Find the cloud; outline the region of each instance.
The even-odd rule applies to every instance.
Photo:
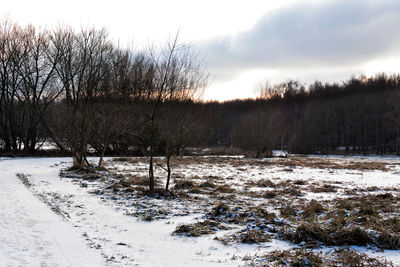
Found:
[[[210,70],[217,80],[224,80],[242,71],[256,68],[273,69],[297,69],[325,67],[352,66],[358,66],[368,61],[397,54],[400,52],[400,0],[351,0],[334,0],[332,1],[302,2],[282,8],[266,14],[249,30],[233,36],[223,36],[205,41],[198,46],[205,56]]]

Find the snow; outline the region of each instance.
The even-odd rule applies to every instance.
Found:
[[[14,173],[22,171],[21,164],[24,164],[18,160],[7,160],[3,158],[0,161],[0,175],[1,179],[0,196],[0,261],[3,266],[100,266],[103,261],[96,251],[89,249],[80,235],[71,225],[52,212],[47,206],[36,198],[16,177]],[[30,166],[36,169],[40,167],[33,164]],[[26,162],[32,162],[32,160],[23,160]]]
[[[2,211],[0,216],[2,225],[11,221],[16,229],[8,227],[2,228],[2,244],[0,248],[0,260],[12,266],[27,263],[35,265],[43,264],[53,266],[113,266],[117,265],[130,266],[229,266],[243,264],[235,260],[236,256],[253,255],[259,251],[265,252],[279,248],[286,249],[292,247],[288,243],[276,240],[265,245],[248,245],[226,246],[208,236],[196,238],[173,236],[171,234],[179,223],[189,222],[194,219],[194,215],[176,218],[172,220],[162,220],[150,222],[139,221],[131,216],[127,216],[120,210],[88,193],[86,189],[78,187],[67,179],[59,179],[58,174],[60,166],[66,166],[71,163],[69,158],[23,158],[25,159],[0,160],[0,174],[3,178],[4,186],[0,187]],[[57,196],[63,209],[67,208],[69,216],[68,221],[63,220],[31,194],[50,193]],[[16,178],[15,173],[31,174],[30,181],[33,185],[32,193]],[[16,230],[18,237],[14,237]]]
[[[0,190],[0,262],[6,266],[175,266],[236,266],[245,264],[241,259],[247,255],[261,254],[278,249],[289,249],[295,247],[289,243],[277,240],[259,245],[251,245],[239,244],[227,246],[215,240],[210,235],[194,238],[170,235],[179,223],[194,223],[202,215],[193,213],[187,216],[177,216],[150,222],[141,221],[134,217],[125,215],[133,203],[128,201],[122,204],[115,203],[101,196],[90,193],[90,187],[98,182],[88,182],[89,188],[81,187],[74,179],[60,178],[58,174],[61,168],[67,167],[72,161],[68,158],[0,158],[0,175],[2,183]],[[238,187],[247,180],[271,179],[275,181],[289,179],[296,180],[341,182],[342,187],[399,186],[399,160],[392,158],[362,158],[358,160],[381,160],[393,162],[393,168],[388,172],[376,171],[334,170],[323,172],[319,169],[296,167],[290,172],[279,166],[269,166],[267,171],[261,165],[237,167],[208,164],[184,169],[174,168],[173,172],[182,174],[185,178],[200,174],[205,177],[215,175],[225,178],[231,178],[233,184]],[[393,251],[376,252],[370,249],[358,248],[371,256],[384,256],[400,266],[400,253]],[[145,165],[119,163],[114,167],[118,170],[132,170],[132,172],[145,172]],[[16,173],[30,174],[29,181],[32,185],[29,189],[16,177]],[[314,193],[306,197],[320,199],[330,197],[325,193]],[[221,231],[216,235],[221,236],[227,232]],[[345,160],[339,156],[337,160]]]

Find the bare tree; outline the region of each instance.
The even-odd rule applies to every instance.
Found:
[[[96,104],[90,131],[91,131],[89,141],[90,145],[98,151],[100,155],[98,166],[99,168],[103,167],[104,160],[104,156],[106,151],[114,141],[121,139],[121,137],[125,135],[128,128],[127,124],[128,122],[124,108],[120,103],[115,103],[104,101]]]
[[[162,107],[162,113],[159,124],[160,130],[160,141],[165,152],[167,179],[165,187],[165,190],[168,191],[171,178],[171,157],[174,155],[181,155],[183,149],[188,146],[198,144],[203,137],[205,128],[202,123],[202,121],[204,114],[200,108],[196,106],[196,104],[190,101],[179,101],[167,103]]]
[[[12,151],[17,152],[21,146],[20,139],[22,129],[24,125],[24,119],[25,115],[23,109],[18,101],[18,91],[21,87],[23,81],[20,75],[19,70],[26,54],[26,47],[23,43],[23,30],[17,25],[9,20],[4,20],[0,26],[0,135],[4,142],[4,147],[7,152]]]
[[[68,135],[72,131],[58,131],[59,141],[64,143],[72,154],[74,159],[74,166],[81,168],[89,164],[86,157],[88,147],[90,128],[93,121],[93,106],[97,98],[101,93],[102,86],[108,65],[112,56],[113,47],[105,30],[87,29],[82,31],[78,34],[67,28],[61,29],[53,34],[52,39],[54,45],[61,57],[56,64],[56,71],[65,91],[65,97],[66,111],[71,118],[69,121],[69,128],[73,129],[72,134]]]
[[[160,108],[163,103],[173,101],[181,101],[191,99],[197,96],[200,90],[205,86],[207,79],[207,75],[203,72],[201,62],[197,54],[192,49],[190,45],[186,44],[180,44],[178,41],[178,33],[174,39],[170,40],[165,47],[158,50],[153,48],[149,49],[149,53],[154,70],[153,80],[147,89],[148,91],[148,100],[151,104],[150,112],[147,116],[148,126],[148,136],[149,176],[149,186],[150,192],[153,192],[155,183],[154,178],[154,166],[153,159],[154,159],[157,137],[157,120]]]
[[[44,118],[46,111],[51,103],[60,96],[63,90],[56,77],[55,67],[60,58],[59,51],[54,49],[51,45],[49,38],[49,33],[46,31],[37,31],[33,26],[29,26],[24,30],[23,41],[23,45],[26,50],[23,60],[18,69],[19,74],[22,79],[22,85],[18,91],[18,95],[19,101],[23,104],[26,114],[25,131],[23,139],[25,151],[32,154],[35,152],[38,135],[38,126]]]

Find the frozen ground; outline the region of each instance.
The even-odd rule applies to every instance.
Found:
[[[0,196],[0,258],[1,266],[99,266],[104,262],[98,252],[90,249],[80,235],[68,221],[64,220],[52,211],[26,188],[17,178],[15,173],[23,170],[35,172],[39,175],[49,173],[50,168],[44,168],[39,164],[34,163],[44,162],[46,167],[49,159],[41,160],[12,160],[0,159],[0,175],[1,179]]]
[[[327,162],[316,156],[313,161],[272,159],[256,161],[232,157],[213,157],[203,158],[198,162],[192,158],[174,162],[172,187],[179,185],[178,181],[189,180],[198,185],[207,182],[214,182],[216,189],[183,187],[175,190],[180,196],[172,199],[154,199],[140,194],[141,187],[132,185],[121,187],[120,182],[125,179],[141,180],[146,174],[146,163],[142,158],[117,161],[109,160],[107,166],[110,172],[97,172],[86,177],[64,172],[64,178],[59,178],[59,170],[69,166],[70,158],[44,158],[0,159],[0,175],[2,182],[0,189],[0,262],[6,262],[5,266],[35,265],[48,266],[210,266],[235,266],[249,264],[254,257],[278,249],[284,250],[298,247],[294,244],[277,238],[257,244],[245,244],[238,242],[230,242],[226,245],[213,239],[231,235],[249,224],[226,224],[228,229],[196,237],[172,235],[177,226],[202,221],[216,203],[224,202],[243,207],[264,206],[268,211],[278,213],[271,203],[278,205],[282,202],[315,199],[328,201],[338,196],[346,197],[350,190],[356,195],[367,191],[373,194],[389,192],[397,197],[400,183],[400,160],[395,158],[349,158],[333,157]],[[296,189],[305,191],[301,197],[273,200],[260,197],[273,189],[256,184],[270,179],[276,183],[296,185]],[[396,266],[400,266],[400,256],[397,250],[379,250],[369,247],[353,247],[374,257],[381,256],[392,261]],[[335,186],[335,191],[321,190],[322,185]],[[157,177],[165,177],[165,172],[160,168],[156,168]],[[322,247],[322,251],[329,249]]]
[[[70,159],[64,158],[36,158],[34,159],[0,160],[0,174],[4,183],[0,194],[2,209],[0,218],[2,227],[0,251],[0,260],[11,266],[28,265],[57,266],[113,266],[117,265],[136,266],[197,266],[206,265],[231,266],[236,256],[243,256],[256,253],[260,249],[270,249],[289,246],[280,241],[261,246],[240,245],[233,247],[227,247],[209,237],[203,237],[198,239],[184,238],[170,235],[178,223],[192,220],[194,215],[179,217],[173,220],[161,220],[154,222],[138,221],[136,217],[126,216],[124,210],[119,209],[100,198],[89,194],[87,189],[76,184],[69,179],[59,179],[59,168],[68,166]],[[30,191],[16,178],[16,173],[29,174]],[[48,206],[40,202],[39,198],[44,199]]]

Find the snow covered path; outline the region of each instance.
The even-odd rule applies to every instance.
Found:
[[[88,248],[83,238],[74,229],[69,223],[53,212],[48,207],[32,194],[16,176],[16,164],[10,164],[16,160],[12,160],[0,159],[0,258],[1,266],[99,266],[104,265],[104,260],[97,251]]]

